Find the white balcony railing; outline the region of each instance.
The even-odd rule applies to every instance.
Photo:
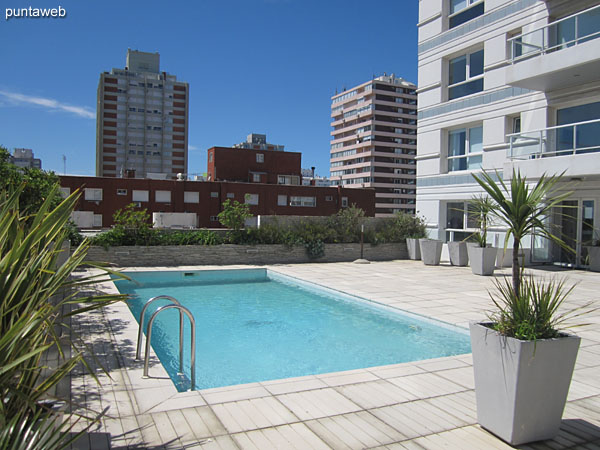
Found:
[[[513,134],[508,135],[510,144],[508,157],[513,160],[529,159],[600,152],[600,119],[593,120],[532,131]]]
[[[508,40],[511,51],[511,60],[513,63],[539,55],[548,53],[583,43],[600,37],[600,5],[594,7],[580,12],[556,21],[538,29],[513,37]]]

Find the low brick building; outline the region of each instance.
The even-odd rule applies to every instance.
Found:
[[[207,176],[209,181],[234,181],[256,183],[301,185],[301,153],[270,150],[242,148],[213,147],[208,149]]]
[[[94,213],[94,228],[113,226],[113,213],[133,202],[151,214],[157,212],[196,213],[198,227],[220,227],[217,216],[222,210],[222,203],[229,199],[250,203],[253,215],[280,215],[325,216],[336,213],[342,208],[354,204],[364,210],[367,216],[375,216],[375,193],[373,189],[348,189],[341,187],[321,187],[294,185],[230,182],[210,182],[120,178],[87,177],[83,176],[61,176],[61,188],[66,195],[78,188],[83,188],[83,194],[76,208],[77,211],[86,211]],[[249,151],[245,149],[239,151],[243,153]]]

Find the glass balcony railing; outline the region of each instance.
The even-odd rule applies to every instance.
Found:
[[[539,130],[508,135],[510,141],[509,158],[514,160],[525,159],[533,159],[545,157],[554,157],[587,153],[600,152],[600,119],[593,120],[543,129]]]
[[[511,51],[511,59],[513,63],[524,59],[574,46],[600,37],[600,5],[594,7],[556,21],[549,24],[543,27],[514,37],[508,40]]]

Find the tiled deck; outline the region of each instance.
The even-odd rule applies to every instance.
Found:
[[[72,401],[96,411],[109,408],[101,425],[73,448],[233,449],[408,448],[502,449],[512,448],[476,425],[475,399],[470,355],[437,359],[403,364],[191,392],[178,393],[155,358],[150,369],[151,379],[141,379],[141,363],[134,360],[137,324],[125,305],[117,304],[98,312],[91,313],[79,320],[80,331],[100,356],[111,377],[99,374],[103,386],[98,387],[90,376],[79,370],[72,376]],[[427,267],[416,261],[395,261],[359,265],[346,263],[268,266],[272,270],[408,311],[466,327],[469,321],[481,319],[492,306],[486,290],[493,288],[491,278],[472,275],[470,269],[449,266]],[[521,447],[539,449],[600,449],[600,310],[584,317],[589,326],[576,329],[582,340],[560,435],[556,439]],[[595,300],[600,307],[600,274],[580,271],[559,272],[578,284],[568,302],[571,307]],[[535,276],[558,275],[536,268]],[[224,267],[201,266],[176,269],[220,269]],[[509,275],[506,268],[495,276]]]

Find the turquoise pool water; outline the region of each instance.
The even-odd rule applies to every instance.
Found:
[[[129,306],[138,321],[144,303],[150,298],[161,294],[173,296],[192,311],[196,321],[196,388],[200,389],[384,365],[467,353],[471,351],[467,333],[442,324],[391,311],[375,304],[263,269],[180,272],[127,272],[134,282],[116,281],[117,289],[134,297]],[[183,391],[189,383],[178,378],[178,313],[173,309],[160,314],[153,325],[152,346],[178,388]],[[189,326],[186,319],[185,335],[185,375],[190,376]],[[159,300],[150,306],[145,317],[146,324],[152,313],[167,301]]]

